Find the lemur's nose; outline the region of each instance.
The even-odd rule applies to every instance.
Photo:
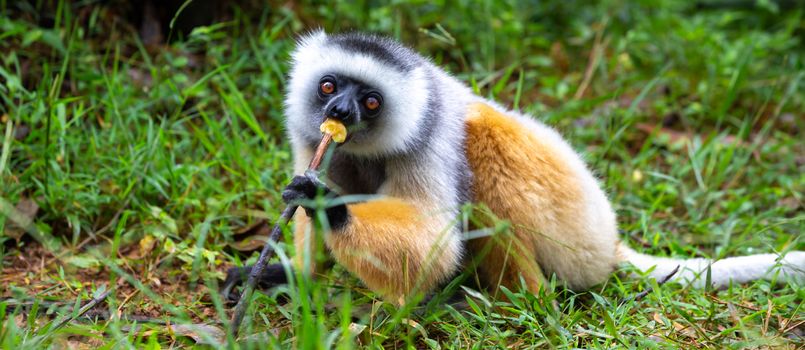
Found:
[[[352,116],[352,111],[348,105],[339,103],[331,107],[327,113],[327,118],[333,118],[338,120],[345,121]]]

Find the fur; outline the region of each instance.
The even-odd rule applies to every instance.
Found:
[[[294,53],[286,102],[287,126],[294,154],[296,173],[302,174],[320,137],[318,126],[323,120],[323,110],[315,98],[319,79],[326,74],[341,74],[379,89],[384,97],[384,109],[366,130],[350,131],[354,137],[338,148],[328,169],[328,184],[342,194],[378,194],[380,199],[347,205],[350,218],[345,227],[323,233],[323,241],[332,256],[367,285],[390,301],[401,302],[413,293],[430,291],[460,270],[463,261],[475,260],[481,279],[494,288],[500,284],[513,288],[523,279],[530,291],[537,292],[547,276],[555,274],[567,287],[581,291],[606,280],[620,263],[628,262],[660,279],[678,265],[684,267],[675,280],[703,285],[695,276],[712,264],[713,281],[717,286],[771,277],[781,281],[800,281],[805,273],[805,252],[791,252],[785,257],[769,254],[720,260],[655,258],[632,251],[618,239],[615,213],[599,183],[579,156],[558,132],[529,116],[519,114],[473,94],[469,88],[413,51],[389,39],[363,34],[328,35],[319,30],[302,37]],[[506,233],[464,242],[458,218],[459,207],[469,200],[487,208],[489,216],[509,221],[512,228]],[[304,215],[297,215],[296,237],[297,267],[314,272],[310,256],[316,254],[315,235]]]
[[[554,274],[572,289],[585,289],[606,279],[617,264],[616,255],[617,231],[613,212],[595,180],[584,167],[574,167],[572,163],[578,158],[553,130],[524,118],[513,118],[485,104],[479,103],[469,106],[466,150],[475,178],[473,190],[477,202],[484,204],[498,217],[508,220],[513,224],[513,235],[533,256],[546,273]]]

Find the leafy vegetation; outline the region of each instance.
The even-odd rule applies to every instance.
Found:
[[[170,43],[145,43],[118,2],[0,1],[0,130],[2,134],[0,212],[2,271],[0,313],[0,348],[58,347],[147,348],[205,346],[226,342],[228,347],[406,347],[429,348],[546,347],[716,348],[799,347],[805,336],[802,286],[757,282],[716,291],[621,277],[625,269],[588,293],[574,293],[558,287],[540,296],[507,290],[507,300],[469,290],[462,305],[448,305],[446,291],[419,306],[400,309],[380,301],[340,268],[316,281],[300,280],[257,297],[241,334],[250,335],[236,343],[224,333],[231,312],[216,293],[225,268],[256,261],[252,236],[283,209],[279,193],[290,177],[290,153],[282,131],[282,103],[288,54],[297,33],[319,26],[329,31],[364,30],[384,33],[408,43],[485,95],[527,112],[560,130],[586,158],[603,182],[617,210],[626,241],[646,252],[661,255],[722,257],[741,254],[803,250],[805,166],[802,132],[805,128],[805,10],[792,1],[691,2],[667,0],[620,1],[460,1],[334,2],[304,1],[226,6],[224,19],[186,32],[171,31]],[[104,303],[72,322],[82,304],[109,291]],[[630,297],[650,287],[654,290],[638,301]],[[287,260],[291,245],[281,245],[280,257]]]

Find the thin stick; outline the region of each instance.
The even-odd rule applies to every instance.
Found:
[[[93,309],[83,306],[73,319],[71,315],[66,316],[68,320],[81,321],[92,321],[96,319],[105,320],[110,320],[114,317],[110,311]],[[140,315],[136,315],[116,313],[118,320],[131,322],[144,323],[166,324],[166,320]],[[19,308],[25,312],[31,312],[31,308],[37,302],[33,301],[20,301],[13,298],[0,298],[0,301],[4,302],[8,306],[15,309]],[[48,308],[55,307],[62,307],[69,304],[62,302],[57,302],[41,301],[38,303],[37,316],[46,313]],[[64,325],[61,319],[59,327]],[[56,323],[50,331],[55,330]],[[82,313],[86,307],[87,311]],[[98,304],[92,304],[93,307]],[[220,322],[215,323],[220,325]]]
[[[593,46],[590,53],[587,67],[585,71],[583,80],[576,92],[573,99],[578,100],[583,96],[591,81],[595,72],[595,69],[609,42],[609,37],[602,43],[602,36],[607,24],[608,20],[605,18],[599,29],[597,30]]]
[[[653,287],[648,287],[647,289],[631,297],[627,297],[622,300],[621,304],[625,303],[630,300],[635,301],[639,301],[653,291]],[[662,286],[663,284],[667,282],[679,271],[680,267],[678,264],[676,268],[663,278],[657,282],[658,286]]]
[[[280,217],[275,224],[266,243],[263,248],[257,261],[253,266],[250,274],[236,307],[231,324],[231,331],[234,338],[237,338],[240,326],[247,310],[258,278],[262,273],[266,266],[268,261],[273,257],[274,252],[269,242],[277,242],[282,231],[282,227],[286,226],[299,206],[290,203],[283,211]],[[315,152],[308,169],[314,171],[318,169],[332,140],[332,135],[325,133]]]
[[[100,295],[89,302],[78,310],[78,312],[74,315],[69,315],[65,316],[56,322],[53,327],[50,328],[49,331],[54,331],[62,327],[69,322],[77,318],[82,316],[98,304],[107,298],[111,291],[111,289],[104,292]]]
[[[317,148],[311,161],[308,168],[310,170],[318,170],[319,167],[327,150],[329,145],[333,141],[332,135],[324,133],[321,141]]]

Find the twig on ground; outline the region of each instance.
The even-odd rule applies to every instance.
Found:
[[[62,327],[71,321],[86,314],[88,311],[106,299],[111,292],[111,290],[107,290],[100,295],[93,299],[78,310],[78,312],[72,315],[65,316],[56,322],[54,324],[48,331],[54,331]]]
[[[636,301],[640,300],[653,291],[653,287],[649,287],[641,292],[633,296],[622,299],[620,304],[623,304],[631,300]],[[659,287],[668,281],[679,271],[680,267],[678,264],[676,268],[667,275],[657,282]]]
[[[583,79],[573,98],[574,100],[578,100],[583,96],[591,82],[597,65],[606,47],[609,43],[609,38],[608,38],[602,42],[603,33],[606,27],[608,21],[604,20],[596,34],[593,45],[591,49],[587,67],[586,67]]]
[[[112,314],[107,310],[94,310],[90,309],[84,313],[73,318],[73,320],[93,320],[97,319],[104,320],[112,320]],[[166,324],[166,321],[158,318],[153,318],[148,316],[138,315],[121,314],[118,319],[122,321],[133,321],[139,323]],[[11,298],[1,298],[0,301],[5,303],[10,307],[22,307],[25,312],[30,312],[34,302],[32,301],[21,301]],[[45,313],[50,307],[63,307],[68,304],[61,302],[53,302],[43,301],[38,303],[39,306],[38,313]]]
[[[749,310],[756,311],[761,311],[761,309],[757,307],[751,305],[747,305],[743,303],[732,303],[736,306],[738,306]],[[715,296],[710,294],[706,294],[707,297],[717,303],[723,305],[727,305],[728,303],[729,302],[720,299]]]

